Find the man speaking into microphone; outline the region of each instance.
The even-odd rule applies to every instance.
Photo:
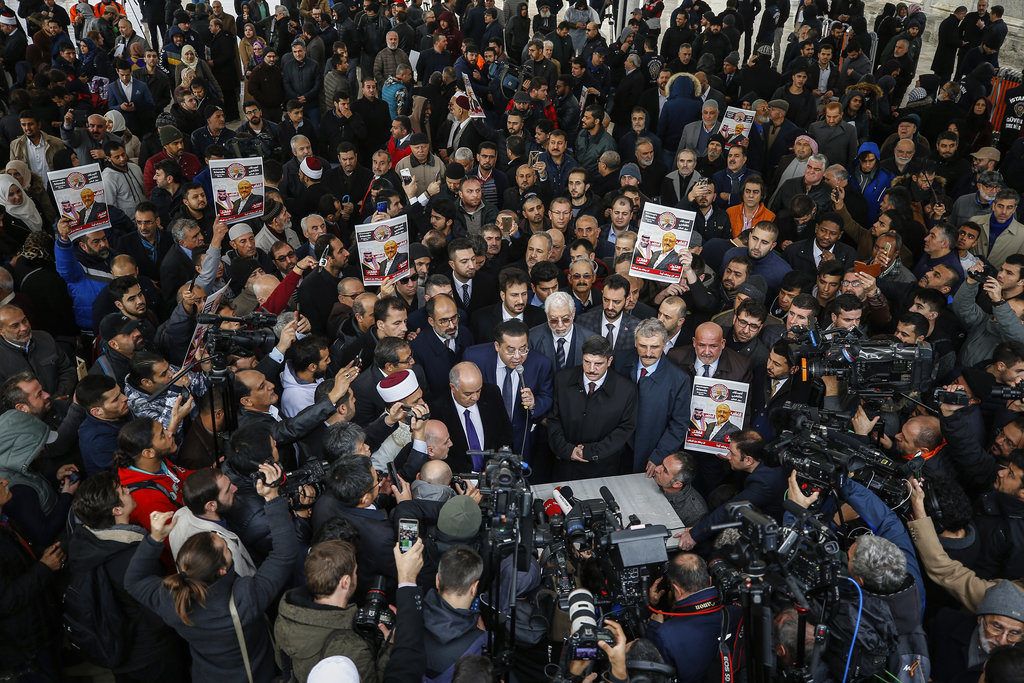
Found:
[[[552,379],[552,362],[540,353],[529,353],[529,328],[525,323],[513,318],[498,324],[494,331],[494,342],[475,345],[465,351],[463,360],[475,363],[480,369],[486,383],[496,385],[501,393],[504,407],[512,426],[512,441],[509,445],[512,451],[522,455],[525,460],[531,464],[533,425],[546,417],[551,408],[553,400]]]

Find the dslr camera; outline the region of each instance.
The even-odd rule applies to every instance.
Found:
[[[570,623],[570,634],[567,638],[565,645],[569,652],[569,659],[574,660],[596,660],[601,652],[597,642],[614,643],[614,637],[608,629],[598,627],[594,595],[587,589],[577,589],[570,594],[568,611]]]

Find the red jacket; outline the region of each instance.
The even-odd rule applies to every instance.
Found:
[[[150,512],[173,512],[183,506],[183,482],[194,472],[175,465],[169,461],[164,460],[165,471],[157,474],[150,474],[134,468],[118,468],[118,475],[122,485],[131,489],[131,494],[137,506],[130,516],[130,522],[150,530]],[[144,483],[158,488],[136,487]]]
[[[398,146],[393,135],[388,139],[387,150],[391,159],[391,168],[394,169],[397,163],[411,154],[411,146],[407,144],[404,146]]]

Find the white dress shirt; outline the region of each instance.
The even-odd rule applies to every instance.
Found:
[[[697,377],[704,377],[704,371],[705,363],[698,358],[697,358],[694,365],[695,369],[695,373]],[[707,367],[711,368],[708,373],[708,377],[714,377],[718,367],[720,359],[717,359]]]
[[[458,403],[453,395],[452,397],[458,412],[459,423],[467,439],[467,445],[469,442],[468,433],[466,432],[465,419],[465,411],[470,410],[470,419],[477,433],[480,443],[482,449],[485,443],[484,432],[479,406],[477,403],[472,406],[467,408]]]

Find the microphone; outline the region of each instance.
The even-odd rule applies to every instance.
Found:
[[[568,515],[574,509],[570,501],[572,498],[572,489],[568,486],[563,486],[554,489],[552,493],[553,498],[561,509],[564,515]]]
[[[563,513],[562,509],[556,500],[550,498],[541,503],[544,514],[546,514],[548,518],[554,517],[556,515],[562,515]]]
[[[601,496],[605,502],[609,510],[611,510],[614,514],[618,514],[620,510],[619,506],[610,489],[606,486],[601,486],[599,490]]]
[[[530,425],[529,416],[531,412],[531,409],[527,408],[527,419],[524,427],[524,431],[522,445],[520,449],[520,453],[526,450],[525,448],[528,437],[530,433]],[[526,387],[524,379],[524,374],[525,370],[522,364],[520,364],[513,369],[517,373],[521,392]]]

